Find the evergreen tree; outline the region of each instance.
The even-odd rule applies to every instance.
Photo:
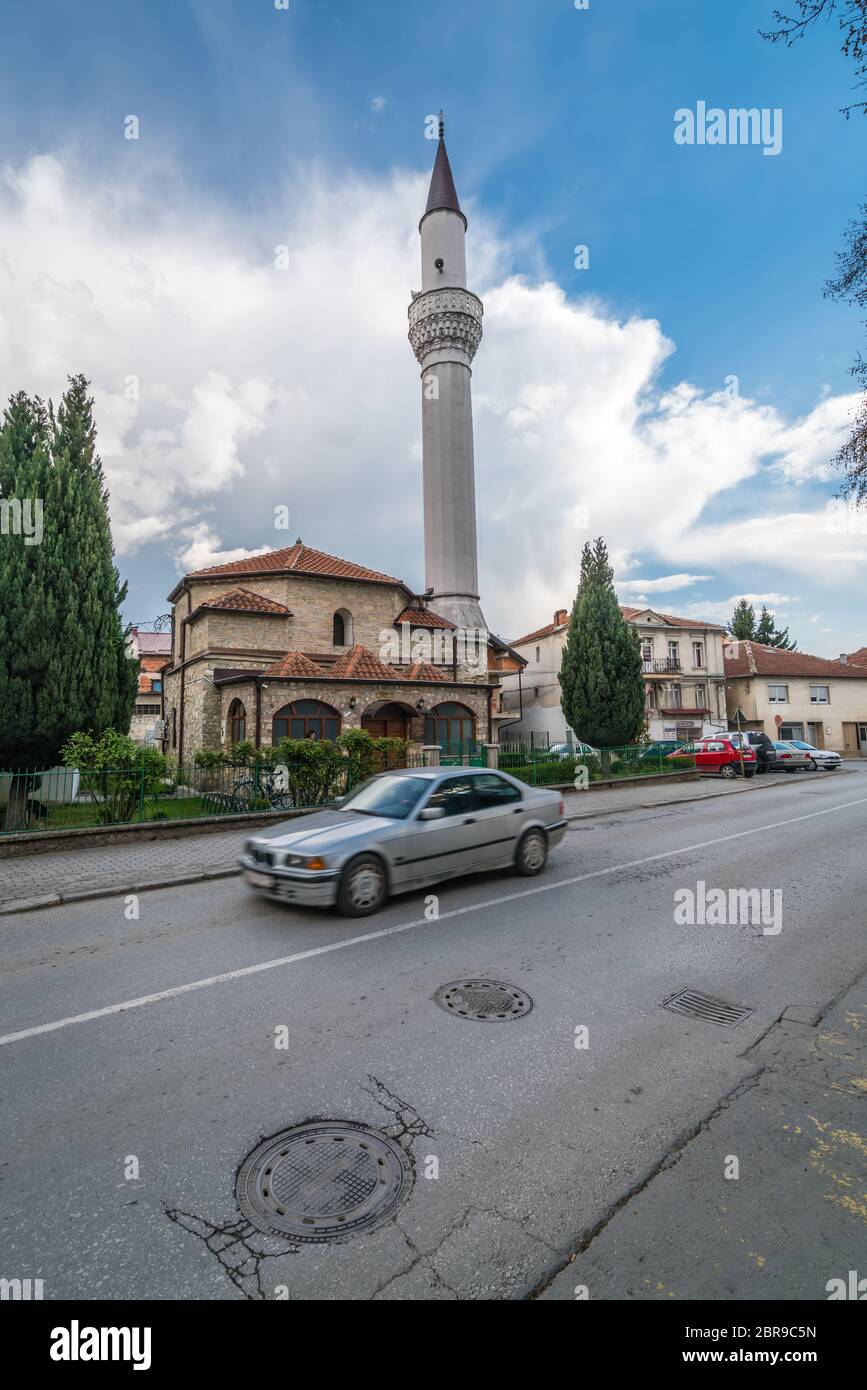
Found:
[[[775,628],[775,616],[763,605],[759,619],[755,629],[755,641],[784,650],[795,650],[797,644],[789,639],[789,628],[779,629]]]
[[[586,542],[582,553],[579,587],[573,607],[560,670],[561,706],[567,723],[581,739],[600,748],[629,744],[639,737],[645,722],[645,692],[638,631],[623,619],[613,585],[613,573],[604,541]]]
[[[745,599],[741,599],[736,606],[730,625],[730,632],[733,637],[740,640],[756,640],[756,617],[754,607]]]
[[[56,412],[21,391],[12,397],[0,427],[0,493],[11,507],[11,498],[41,506],[41,539],[7,531],[0,541],[0,768],[46,767],[57,762],[60,748],[74,731],[127,730],[137,687],[137,663],[126,658],[126,633],[118,610],[126,591],[115,570],[102,465],[95,451],[95,427],[86,378],[73,376]]]

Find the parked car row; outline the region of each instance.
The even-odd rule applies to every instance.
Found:
[[[680,746],[667,756],[669,761],[694,766],[701,772],[716,774],[729,778],[742,775],[748,778],[758,773],[773,771],[795,772],[821,769],[827,771],[838,769],[842,761],[838,753],[817,748],[801,740],[775,741],[760,731],[732,732],[722,735],[708,736],[689,745]]]

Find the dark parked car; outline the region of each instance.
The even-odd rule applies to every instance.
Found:
[[[773,742],[767,734],[759,730],[728,731],[724,736],[736,747],[751,748],[756,755],[756,772],[761,773],[767,773],[775,760],[775,751]]]
[[[657,762],[684,746],[682,740],[661,740],[649,744],[644,748],[639,756],[639,761],[650,761]]]

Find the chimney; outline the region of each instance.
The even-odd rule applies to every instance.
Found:
[[[848,654],[844,653],[840,653],[839,659],[842,664],[848,664]]]
[[[565,609],[557,609],[554,614],[554,624],[558,626],[565,624],[568,620],[568,611]]]

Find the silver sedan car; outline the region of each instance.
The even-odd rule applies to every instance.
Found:
[[[816,764],[808,753],[798,748],[793,742],[781,741],[773,741],[773,754],[769,762],[770,770],[775,771],[784,771],[789,772],[815,770]]]
[[[841,754],[832,750],[820,749],[801,740],[789,740],[792,747],[806,753],[814,768],[820,768],[825,771],[838,770],[842,764]]]
[[[246,884],[269,898],[294,905],[336,907],[347,916],[365,916],[380,908],[387,896],[480,870],[511,867],[524,876],[540,874],[545,867],[549,848],[559,843],[565,833],[564,804],[559,792],[529,786],[503,772],[482,768],[406,768],[374,776],[326,810],[305,815],[262,830],[246,842],[240,862]]]

